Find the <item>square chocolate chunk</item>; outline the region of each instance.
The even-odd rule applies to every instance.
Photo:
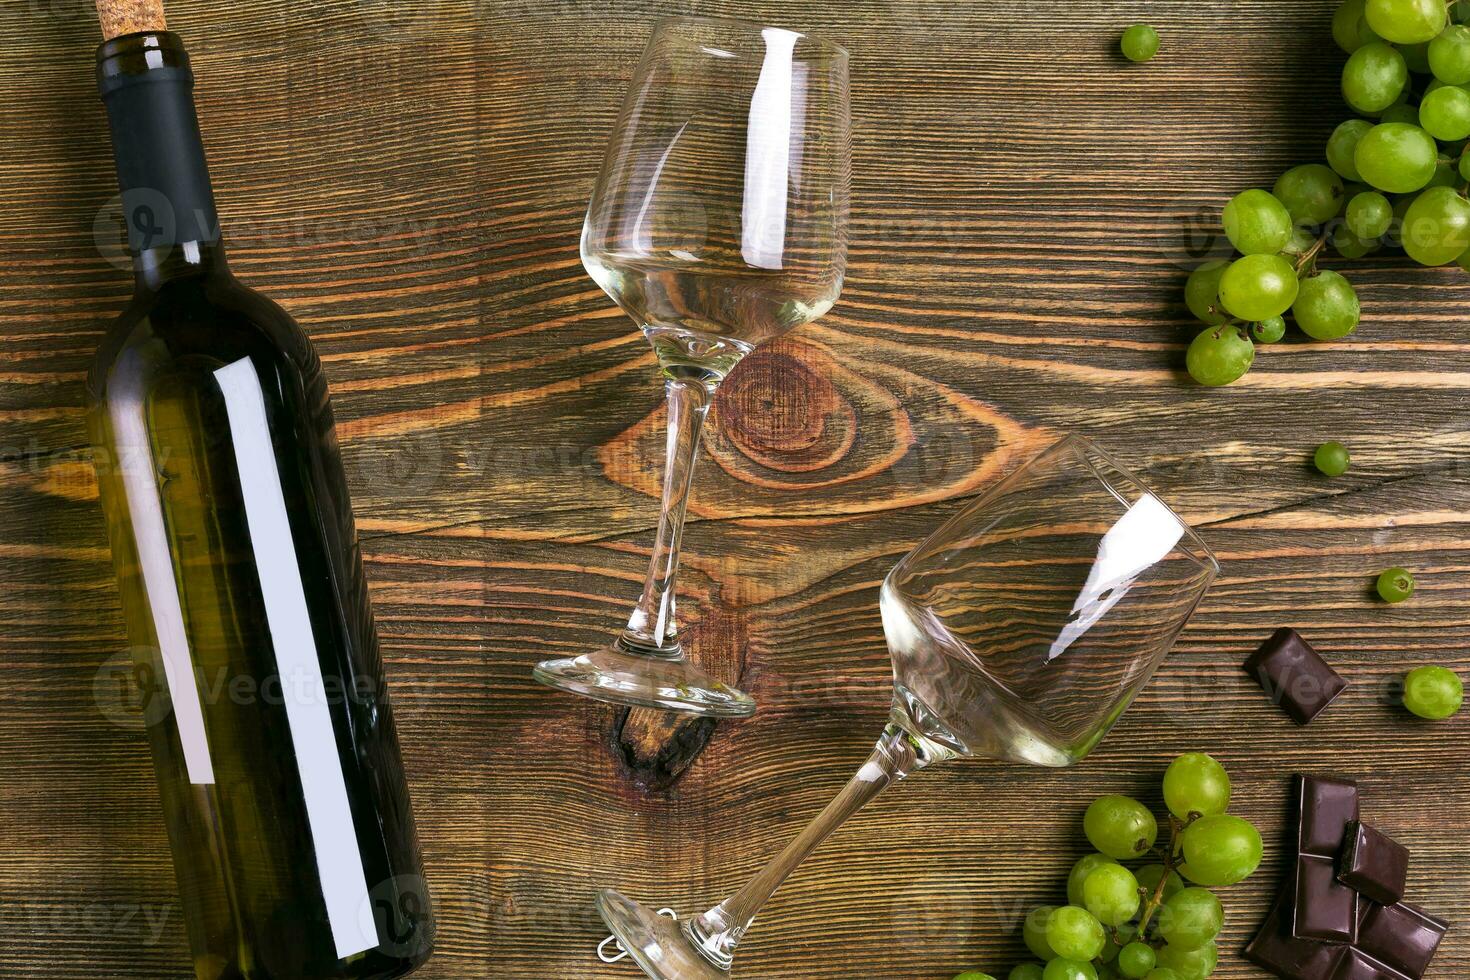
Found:
[[[1349,825],[1338,877],[1341,882],[1380,904],[1390,906],[1400,903],[1405,893],[1410,855],[1405,847],[1367,824],[1354,822]]]
[[[1339,882],[1335,875],[1334,858],[1303,854],[1298,859],[1295,918],[1292,933],[1297,939],[1344,944],[1354,943],[1358,937],[1360,897],[1357,892]]]
[[[1246,671],[1258,681],[1269,696],[1285,710],[1300,725],[1307,725],[1330,706],[1349,686],[1294,629],[1282,628],[1277,630],[1245,664]]]
[[[1292,934],[1292,924],[1295,914],[1296,882],[1288,880],[1259,933],[1246,950],[1246,958],[1262,969],[1284,980],[1322,980],[1333,976],[1333,970],[1346,955],[1348,947],[1296,939]]]
[[[1356,783],[1348,780],[1316,776],[1297,776],[1298,811],[1300,822],[1298,848],[1300,853],[1334,857],[1340,853],[1343,847],[1349,824],[1359,820],[1359,791]]]
[[[1358,945],[1360,950],[1391,969],[1411,978],[1423,978],[1448,928],[1448,924],[1412,906],[1398,903],[1392,906],[1372,905],[1363,918]]]

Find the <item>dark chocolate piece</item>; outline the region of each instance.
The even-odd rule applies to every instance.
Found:
[[[1369,825],[1359,822],[1349,823],[1338,877],[1341,882],[1380,904],[1387,906],[1397,905],[1404,898],[1410,855],[1405,847]]]
[[[1403,975],[1392,971],[1355,948],[1349,948],[1338,964],[1336,971],[1330,975],[1330,980],[1407,980]]]
[[[1255,677],[1271,698],[1288,712],[1299,725],[1306,725],[1318,716],[1340,696],[1348,685],[1294,629],[1282,628],[1276,631],[1245,664],[1246,671]]]
[[[1335,859],[1303,853],[1298,859],[1295,910],[1293,933],[1297,939],[1343,944],[1353,944],[1358,938],[1359,912],[1359,896],[1357,892],[1338,881],[1335,874]]]
[[[1297,939],[1351,945],[1358,937],[1360,901],[1357,892],[1339,882],[1336,877],[1336,861],[1343,848],[1349,825],[1359,819],[1359,798],[1356,783],[1323,777],[1299,776],[1297,780],[1297,797],[1300,820],[1291,930]]]
[[[1358,944],[1360,950],[1381,964],[1413,980],[1418,980],[1424,976],[1448,928],[1447,923],[1412,906],[1400,903],[1392,906],[1372,905],[1363,917]]]
[[[1349,947],[1329,945],[1298,939],[1291,934],[1295,913],[1296,883],[1294,879],[1287,882],[1262,928],[1245,952],[1246,958],[1264,970],[1284,980],[1322,980],[1333,976],[1333,971],[1346,956]]]

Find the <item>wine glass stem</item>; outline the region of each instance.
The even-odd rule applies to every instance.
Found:
[[[848,784],[814,821],[736,895],[685,925],[686,933],[702,954],[720,969],[727,970],[731,964],[736,946],[753,923],[756,915],[791,873],[833,832],[861,808],[879,795],[890,785],[922,767],[923,762],[908,733],[896,723],[890,723],[870,758]]]
[[[680,556],[680,546],[688,501],[704,423],[712,397],[712,389],[700,381],[669,379],[666,383],[668,423],[661,517],[644,589],[622,638],[623,644],[636,652],[654,656],[679,657],[680,650],[676,618],[676,579]]]

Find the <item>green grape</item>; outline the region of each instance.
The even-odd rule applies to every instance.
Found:
[[[1083,889],[1086,880],[1093,872],[1106,865],[1117,865],[1117,861],[1103,854],[1095,853],[1079,859],[1074,865],[1069,874],[1067,886],[1068,905],[1081,906],[1085,905]]]
[[[1340,476],[1348,470],[1350,463],[1350,454],[1342,442],[1330,441],[1321,445],[1315,450],[1313,458],[1314,466],[1323,474],[1330,477]]]
[[[1165,870],[1163,865],[1155,863],[1141,867],[1136,873],[1136,877],[1142,887],[1151,897],[1155,892]],[[1183,881],[1177,872],[1170,871],[1167,883],[1161,897],[1166,900],[1181,891],[1185,886]]]
[[[1337,8],[1332,21],[1332,33],[1337,44],[1346,52],[1352,53],[1365,44],[1381,40],[1375,32],[1368,26],[1365,15],[1366,0],[1346,0]]]
[[[1121,51],[1131,61],[1140,63],[1148,61],[1156,55],[1160,46],[1160,37],[1156,29],[1146,24],[1137,24],[1126,28],[1121,39]]]
[[[1231,797],[1232,787],[1231,780],[1223,766],[1209,755],[1202,753],[1189,753],[1176,758],[1167,769],[1163,781],[1163,792],[1166,805],[1172,814],[1181,819],[1186,819],[1193,813],[1208,816],[1226,812]]]
[[[1057,954],[1046,941],[1047,926],[1051,916],[1056,910],[1056,906],[1042,906],[1031,911],[1023,922],[1022,934],[1025,944],[1032,954],[1042,961],[1054,959]]]
[[[1404,704],[1407,709],[1416,716],[1429,720],[1445,720],[1457,714],[1462,706],[1464,698],[1464,684],[1459,675],[1445,667],[1428,666],[1414,669],[1405,678]]]
[[[1157,957],[1154,949],[1145,943],[1133,942],[1123,948],[1120,953],[1117,962],[1120,973],[1131,980],[1139,980],[1157,965]]]
[[[1279,177],[1272,190],[1273,195],[1284,204],[1295,223],[1306,225],[1322,224],[1337,215],[1342,207],[1344,187],[1342,180],[1331,168],[1321,164],[1307,164],[1292,168]],[[1372,130],[1362,138],[1371,136]]]
[[[1120,860],[1138,857],[1148,852],[1155,844],[1158,834],[1158,825],[1155,816],[1139,802],[1126,797],[1109,794],[1098,799],[1090,805],[1084,817],[1084,832],[1094,848],[1105,855]]]
[[[1429,41],[1412,44],[1395,45],[1404,58],[1407,66],[1411,72],[1422,74],[1429,74],[1431,70],[1427,54]]]
[[[1404,123],[1380,123],[1361,137],[1355,152],[1355,163],[1364,181],[1377,189],[1393,193],[1409,193],[1425,187],[1433,176],[1438,157],[1438,149],[1433,137],[1419,127]]]
[[[1449,21],[1445,0],[1367,0],[1364,13],[1369,26],[1384,39],[1399,44],[1413,44],[1430,41],[1440,33]]]
[[[1170,969],[1159,967],[1146,974],[1144,980],[1184,980],[1177,972]]]
[[[1459,157],[1457,168],[1462,179],[1470,181],[1470,154],[1466,154]]]
[[[1426,188],[1441,187],[1446,187],[1454,189],[1458,188],[1459,182],[1455,166],[1447,157],[1441,157],[1437,162],[1435,172]]]
[[[1393,215],[1391,202],[1382,194],[1375,191],[1366,191],[1356,195],[1349,200],[1344,216],[1347,227],[1363,239],[1377,238],[1386,232],[1392,220]]]
[[[1231,384],[1249,371],[1255,356],[1255,349],[1246,332],[1234,323],[1205,328],[1191,343],[1186,354],[1187,373],[1199,384],[1209,387],[1219,387]]]
[[[1347,258],[1354,259],[1363,257],[1379,247],[1379,241],[1363,239],[1344,224],[1334,229],[1330,237],[1330,241],[1339,254]]]
[[[968,971],[956,976],[953,980],[997,980],[992,975],[977,971]]]
[[[1024,963],[1016,966],[1009,972],[1007,980],[1043,980],[1044,965],[1034,963]]]
[[[1115,963],[1122,948],[1137,938],[1137,928],[1133,925],[1126,922],[1115,927],[1110,931],[1100,959],[1105,963]]]
[[[1436,79],[1451,85],[1460,85],[1470,82],[1470,28],[1457,24],[1448,27],[1429,43],[1428,52],[1430,68]]]
[[[1158,933],[1168,944],[1181,950],[1197,950],[1218,935],[1223,926],[1224,916],[1221,902],[1206,888],[1191,887],[1179,892],[1164,904],[1158,915]]]
[[[1157,953],[1158,966],[1173,970],[1184,980],[1206,980],[1213,972],[1218,962],[1218,948],[1216,942],[1212,941],[1195,950],[1181,950],[1173,946],[1166,946]]]
[[[1456,263],[1463,271],[1470,272],[1470,250],[1468,250],[1456,260]]]
[[[1406,568],[1394,567],[1382,571],[1376,581],[1376,591],[1383,600],[1390,603],[1396,603],[1404,601],[1411,597],[1415,589],[1415,581],[1413,576]]]
[[[1446,85],[1428,94],[1422,99],[1419,109],[1419,125],[1432,136],[1441,141],[1455,141],[1470,136],[1470,92],[1456,85]]]
[[[1043,973],[1043,980],[1099,980],[1098,973],[1090,962],[1064,958],[1058,958],[1050,961],[1046,966]]]
[[[1233,815],[1221,814],[1202,818],[1189,826],[1182,834],[1185,863],[1179,870],[1186,880],[1207,888],[1232,885],[1250,876],[1259,866],[1263,853],[1263,843],[1259,833],[1251,823]]]
[[[1083,887],[1085,908],[1104,925],[1116,927],[1129,921],[1138,913],[1141,903],[1138,881],[1132,872],[1120,865],[1115,864],[1096,869],[1086,880]]]
[[[1470,247],[1470,202],[1449,187],[1431,187],[1418,196],[1407,209],[1400,234],[1403,247],[1414,260],[1426,266],[1444,265],[1455,260]]]
[[[1379,116],[1379,122],[1394,122],[1419,125],[1420,121],[1419,107],[1415,105],[1401,102],[1386,108]]]
[[[1358,142],[1375,124],[1363,119],[1349,119],[1339,124],[1328,139],[1326,153],[1329,166],[1345,179],[1357,181],[1361,179],[1356,167],[1354,156]]]
[[[1227,238],[1241,254],[1274,254],[1282,250],[1290,240],[1293,227],[1292,219],[1285,206],[1270,193],[1260,189],[1249,189],[1238,194],[1225,205],[1221,216]],[[1470,100],[1470,92],[1465,97]]]
[[[1219,302],[1229,314],[1246,321],[1257,321],[1283,314],[1296,299],[1299,287],[1296,271],[1291,262],[1277,255],[1249,255],[1236,260],[1227,267],[1221,277],[1219,285]]]
[[[1255,343],[1268,345],[1276,343],[1283,339],[1286,329],[1286,322],[1281,316],[1277,316],[1253,323],[1250,327],[1250,337]]]
[[[1341,75],[1341,89],[1344,98],[1353,109],[1363,114],[1376,114],[1395,104],[1405,89],[1409,79],[1409,70],[1402,54],[1391,45],[1381,42],[1373,42],[1360,47],[1349,56]]]
[[[1402,235],[1403,221],[1408,209],[1416,198],[1418,194],[1405,194],[1390,198],[1393,204],[1394,216],[1389,228],[1382,238],[1383,243],[1396,247],[1402,247]]]
[[[1299,294],[1291,309],[1298,326],[1310,337],[1320,340],[1338,339],[1352,333],[1358,325],[1360,314],[1360,304],[1354,289],[1345,277],[1332,270],[1320,270],[1301,282]]]
[[[1087,909],[1068,905],[1057,909],[1048,919],[1046,930],[1046,941],[1060,958],[1089,961],[1100,955],[1106,940],[1106,934],[1101,923]]]
[[[1219,310],[1219,288],[1220,280],[1229,263],[1223,258],[1206,262],[1193,271],[1186,281],[1185,294],[1186,304],[1193,315],[1198,319],[1209,324],[1221,324],[1229,318]]]

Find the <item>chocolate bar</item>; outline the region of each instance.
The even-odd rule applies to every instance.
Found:
[[[1349,824],[1338,877],[1342,883],[1378,903],[1387,906],[1397,905],[1404,898],[1410,854],[1405,847],[1367,824],[1356,822]]]
[[[1297,797],[1300,819],[1293,908],[1292,935],[1298,939],[1351,945],[1358,939],[1359,917],[1359,893],[1337,880],[1336,861],[1343,848],[1349,825],[1359,819],[1359,798],[1356,784],[1349,781],[1320,777],[1298,776]]]
[[[1402,903],[1390,906],[1370,904],[1362,919],[1358,943],[1359,950],[1393,972],[1388,975],[1405,977],[1415,980],[1424,976],[1448,928],[1447,923],[1415,907]]]
[[[1247,949],[1245,955],[1254,964],[1284,980],[1324,980],[1330,978],[1350,951],[1349,947],[1329,945],[1295,938],[1292,933],[1295,916],[1295,898],[1297,886],[1294,878],[1288,881],[1261,930]]]
[[[1282,628],[1276,631],[1245,664],[1245,670],[1255,678],[1272,698],[1300,725],[1307,725],[1330,706],[1349,686],[1294,629]]]

